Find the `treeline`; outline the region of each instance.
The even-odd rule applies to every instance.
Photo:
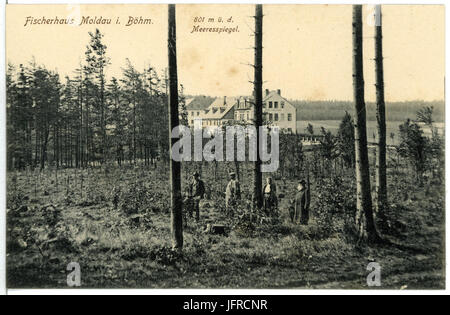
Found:
[[[312,101],[292,100],[291,102],[297,109],[297,120],[341,120],[346,111],[352,113],[354,104],[350,101]],[[403,102],[386,102],[386,121],[403,121],[406,117],[414,119],[417,112],[428,107],[433,107],[433,117],[435,122],[444,122],[445,118],[445,101],[439,101],[427,102],[423,101],[407,101]],[[366,102],[367,120],[376,121],[376,104],[372,102]]]
[[[116,161],[119,165],[125,162],[134,163],[138,160],[143,160],[148,165],[155,162],[156,158],[168,155],[167,99],[166,80],[160,78],[156,70],[150,67],[142,71],[137,70],[128,59],[120,78],[113,77],[108,80],[104,74],[111,60],[107,57],[107,48],[102,42],[103,34],[98,30],[89,33],[90,39],[85,52],[84,60],[74,72],[74,76],[61,79],[58,73],[47,69],[44,65],[38,65],[33,61],[26,65],[8,65],[6,80],[7,102],[7,169],[22,169],[26,167],[38,167],[42,169],[49,165],[56,167],[84,167],[101,164],[110,161]],[[184,99],[181,95],[180,103],[183,107]]]

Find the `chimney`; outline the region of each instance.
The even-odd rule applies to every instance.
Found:
[[[265,91],[265,95],[268,96],[270,92],[269,89],[266,89]]]
[[[224,103],[222,104],[226,105],[227,104],[226,101],[226,96],[224,96]]]
[[[279,88],[277,91],[278,95],[282,96],[281,95],[281,90]]]

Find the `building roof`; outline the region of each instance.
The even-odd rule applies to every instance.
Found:
[[[216,98],[212,104],[206,109],[205,113],[202,118],[205,119],[221,119],[233,108],[236,103],[237,99],[234,97],[229,97],[225,98],[224,97],[220,98]]]
[[[284,97],[281,96],[281,90],[275,90],[269,91],[271,90],[266,89],[264,93],[263,91],[263,102],[272,97],[273,96],[277,96],[287,101]]]
[[[214,99],[213,97],[205,96],[197,96],[186,101],[186,109],[189,110],[205,110],[213,103]]]

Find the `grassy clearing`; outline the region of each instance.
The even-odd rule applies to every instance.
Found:
[[[165,170],[136,167],[107,167],[80,171],[76,170],[45,171],[40,174],[28,172],[8,174],[8,200],[7,279],[9,288],[66,288],[67,264],[73,261],[81,264],[82,288],[289,288],[366,289],[367,265],[373,261],[380,263],[382,270],[382,289],[416,289],[421,288],[436,289],[444,287],[444,190],[435,182],[424,187],[417,187],[408,183],[404,176],[390,176],[391,222],[389,237],[399,243],[413,245],[424,250],[420,255],[394,248],[357,246],[346,228],[345,213],[336,211],[331,221],[324,220],[320,213],[327,190],[333,195],[333,186],[312,181],[312,220],[309,226],[297,226],[290,223],[288,212],[288,199],[293,196],[295,184],[292,180],[278,181],[279,191],[286,196],[280,200],[280,219],[267,224],[257,225],[250,229],[243,229],[239,221],[228,219],[223,212],[223,194],[226,183],[226,171],[219,171],[215,180],[212,166],[203,166],[203,178],[208,187],[208,199],[201,202],[201,222],[197,223],[190,221],[184,232],[185,248],[182,254],[171,252],[170,245],[169,189]],[[226,235],[215,235],[203,232],[207,223],[221,223],[229,227]],[[243,169],[242,184],[245,196],[250,194],[249,169]]]

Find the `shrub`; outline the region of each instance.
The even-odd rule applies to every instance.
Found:
[[[271,213],[266,213],[262,210],[256,209],[253,207],[251,202],[240,202],[236,207],[234,215],[232,219],[232,229],[237,233],[243,236],[250,236],[265,235],[265,234],[280,230],[281,229],[274,228],[281,224],[279,216],[277,212]]]
[[[18,185],[17,178],[18,177],[16,175],[12,176],[11,183],[11,184],[7,186],[12,188],[7,190],[7,208],[12,210],[16,210],[20,208],[28,198],[25,194],[25,193],[22,187]]]
[[[320,232],[325,238],[337,232],[352,233],[354,219],[356,212],[355,190],[354,185],[344,182],[340,177],[331,177],[333,178],[324,179],[316,196],[316,202],[314,210],[314,215]]]
[[[117,187],[113,189],[112,200],[113,205],[116,206],[126,214],[131,215],[141,213],[169,211],[169,197],[162,192],[155,189],[159,188],[155,186],[148,188],[142,180],[140,180],[133,183],[129,186],[125,188],[121,188]]]

